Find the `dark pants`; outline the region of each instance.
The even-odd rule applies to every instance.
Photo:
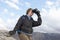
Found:
[[[18,35],[20,39],[21,40],[32,40],[32,35],[28,34],[22,33]]]

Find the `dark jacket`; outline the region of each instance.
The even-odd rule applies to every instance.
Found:
[[[27,15],[24,15],[20,17],[14,29],[14,31],[19,30],[23,31],[23,32],[31,34],[33,31],[32,27],[35,27],[41,25],[42,22],[41,17],[40,18],[39,16],[37,21],[34,21],[32,17],[31,17],[30,21]]]

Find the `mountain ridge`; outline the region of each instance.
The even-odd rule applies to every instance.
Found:
[[[58,33],[43,33],[37,32],[33,32],[33,38],[32,36],[33,40],[60,40],[60,34]],[[8,31],[2,30],[0,30],[0,40],[19,40],[18,34],[17,33],[14,35],[10,37],[6,37],[7,33],[8,33]]]

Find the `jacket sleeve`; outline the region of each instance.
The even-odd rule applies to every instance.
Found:
[[[42,20],[41,17],[38,17],[37,21],[34,21],[32,18],[32,27],[38,26],[42,24]]]
[[[23,22],[23,17],[20,17],[16,25],[15,26],[14,31],[18,31],[16,30],[20,29],[21,26]]]

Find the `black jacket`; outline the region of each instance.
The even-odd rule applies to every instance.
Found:
[[[30,21],[27,15],[24,15],[20,17],[14,29],[14,31],[20,30],[26,33],[27,33],[31,34],[33,31],[32,27],[35,27],[41,25],[42,22],[41,17],[40,18],[39,16],[37,21],[34,21],[32,17],[31,17]]]

